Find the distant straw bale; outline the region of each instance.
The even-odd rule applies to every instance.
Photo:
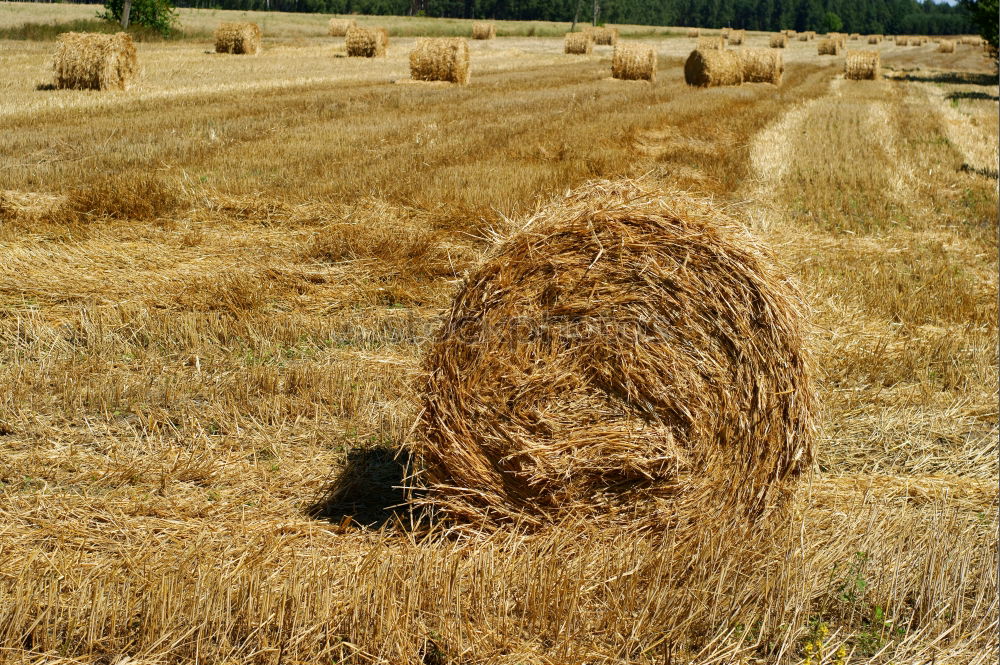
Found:
[[[591,26],[586,30],[592,34],[595,45],[613,45],[617,43],[619,35],[617,29],[604,26]]]
[[[795,37],[797,36],[797,32],[795,30],[791,29],[787,29],[782,32],[789,38]]]
[[[776,33],[770,36],[769,44],[771,48],[787,48],[788,37],[786,34],[780,33]]]
[[[651,83],[655,82],[658,61],[656,52],[653,47],[632,42],[620,42],[615,45],[612,60],[612,74],[613,78],[624,80],[645,80]]]
[[[496,38],[496,28],[494,24],[486,22],[475,22],[472,27],[472,38],[478,40],[490,40]]]
[[[785,513],[798,479],[810,468],[814,455],[814,397],[808,373],[800,299],[765,248],[741,225],[710,204],[679,191],[654,189],[631,181],[586,184],[541,211],[489,255],[460,288],[425,356],[421,415],[413,442],[417,485],[427,490],[413,498],[456,527],[487,531],[513,523],[528,529],[580,517],[628,525],[640,530],[670,527],[678,535],[702,532],[721,516],[732,524],[764,524]]]
[[[735,51],[699,48],[693,51],[686,60],[684,68],[685,80],[688,85],[703,87],[725,86],[740,85],[743,81],[742,66],[739,56]]]
[[[798,33],[797,39],[802,42],[809,41],[810,38],[807,32],[800,32],[802,33]]]
[[[731,28],[726,27],[721,29],[720,34],[724,39],[728,39],[729,36],[731,31]]]
[[[742,45],[745,37],[745,30],[731,30],[728,35],[727,40],[730,45]]]
[[[131,37],[127,33],[107,34],[68,32],[58,36],[53,63],[56,89],[126,90],[137,77],[139,73],[137,52]]]
[[[367,58],[385,56],[387,47],[387,31],[380,28],[365,28],[358,26],[353,26],[348,30],[345,40],[347,55],[351,57],[363,57]]]
[[[842,49],[841,43],[835,39],[822,39],[817,44],[817,51],[818,55],[839,55]]]
[[[688,38],[696,38],[700,37],[700,28],[689,28],[687,34]]]
[[[897,35],[895,38],[895,44],[898,48],[898,46],[908,46],[910,40],[905,36],[901,36]]]
[[[770,48],[743,48],[738,51],[742,69],[742,77],[745,82],[762,82],[780,85],[783,72],[783,56],[781,51]]]
[[[876,45],[882,42],[884,36],[880,35],[876,35],[872,34],[874,35],[869,35],[867,41],[869,45]]]
[[[215,31],[215,52],[222,53],[257,55],[261,52],[262,34],[261,29],[256,23],[240,22],[232,22],[230,23],[221,23]]]
[[[953,40],[941,39],[938,45],[937,51],[941,53],[955,53],[955,43]]]
[[[848,51],[846,55],[845,66],[845,78],[852,80],[877,80],[881,77],[880,60],[880,55],[878,51]]]
[[[335,37],[344,37],[349,29],[357,25],[356,21],[353,19],[347,19],[331,18],[328,23],[328,35]]]
[[[588,54],[592,53],[593,43],[592,35],[588,32],[572,32],[566,34],[564,40],[564,52],[568,54]]]
[[[983,41],[980,37],[976,36],[967,36],[960,38],[959,43],[963,45],[977,46],[977,47],[982,45]]]
[[[721,50],[725,48],[725,39],[720,36],[705,36],[699,38],[696,49],[707,49]]]
[[[860,40],[862,38],[861,37],[860,33],[851,33],[848,38],[852,41]]]
[[[423,38],[418,40],[409,57],[411,76],[414,80],[431,81],[446,81],[464,85],[469,83],[470,75],[470,63],[468,40],[461,38]]]

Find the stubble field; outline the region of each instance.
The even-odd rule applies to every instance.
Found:
[[[784,83],[698,90],[684,85],[681,65],[694,43],[679,30],[622,27],[623,35],[655,45],[660,59],[656,85],[609,80],[610,46],[583,57],[563,55],[560,24],[500,25],[516,35],[472,44],[472,83],[466,87],[405,84],[414,34],[464,31],[467,22],[360,17],[394,34],[386,59],[344,58],[343,40],[325,36],[326,16],[261,14],[265,51],[255,58],[213,54],[210,33],[216,22],[241,13],[185,10],[186,39],[138,44],[144,76],[129,92],[50,91],[52,41],[0,40],[0,589],[0,662],[30,663],[727,663],[987,663],[997,644],[997,80],[980,49],[880,46],[885,81],[843,81],[843,57],[817,56],[815,42],[789,42]],[[771,553],[747,568],[739,562],[738,545],[709,535],[695,561],[672,557],[669,534],[632,534],[601,523],[574,522],[537,533],[447,538],[383,509],[401,501],[394,452],[406,442],[417,413],[421,353],[467,269],[539,205],[589,179],[623,177],[661,182],[707,196],[755,230],[799,282],[811,310],[809,339],[822,406],[817,468],[795,498],[792,526]],[[89,18],[94,7],[0,3],[0,27]],[[767,34],[750,34],[750,46],[767,46]]]

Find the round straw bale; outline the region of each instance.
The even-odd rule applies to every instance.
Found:
[[[849,39],[853,41],[855,40],[859,40],[862,38],[861,37],[860,33],[852,33],[849,35]]]
[[[688,38],[696,38],[700,37],[700,28],[689,28],[687,34]]]
[[[651,190],[633,182],[598,182],[585,185],[531,218],[522,230],[500,245],[462,285],[426,356],[422,416],[413,445],[419,482],[427,492],[416,501],[436,508],[454,521],[483,527],[512,522],[531,527],[579,515],[650,528],[672,524],[700,528],[722,515],[747,524],[787,502],[797,477],[808,469],[813,455],[813,396],[807,371],[798,296],[757,239],[714,206],[678,191]]]
[[[724,38],[728,39],[729,35],[731,31],[731,28],[727,27],[720,29],[720,35]]]
[[[742,74],[744,82],[762,82],[780,85],[783,72],[783,56],[780,50],[769,48],[742,48],[738,52],[742,68]]]
[[[907,46],[909,42],[907,37],[903,36],[898,36],[898,34],[895,38],[895,46]]]
[[[568,54],[588,54],[592,53],[593,45],[593,39],[591,33],[587,32],[571,32],[565,34],[564,43],[564,52]]]
[[[258,55],[261,49],[262,33],[260,28],[256,23],[238,22],[221,23],[215,31],[215,52],[220,53]]]
[[[708,49],[698,49],[693,51],[686,60],[684,68],[685,80],[688,85],[705,87],[739,85],[743,82],[742,67],[739,56],[735,51]]]
[[[745,37],[745,30],[732,30],[728,33],[727,40],[730,45],[742,45]]]
[[[882,42],[882,35],[869,35],[867,41],[869,45],[876,45]]]
[[[721,50],[725,48],[725,39],[721,36],[702,36],[698,40],[696,49],[708,49]]]
[[[139,73],[137,52],[131,37],[125,33],[110,34],[67,32],[58,36],[53,63],[56,88],[105,90],[111,89],[126,90]]]
[[[411,74],[412,79],[427,81],[447,81],[464,85],[470,81],[470,63],[468,41],[462,38],[423,38],[418,40],[409,57]]]
[[[818,55],[839,55],[842,48],[840,41],[836,39],[822,39],[817,44],[817,49]]]
[[[614,45],[618,39],[618,29],[604,26],[589,26],[586,30],[592,34],[595,45]]]
[[[612,78],[624,80],[645,80],[651,83],[655,82],[658,61],[656,52],[653,47],[632,42],[620,42],[615,45],[612,60]]]
[[[955,44],[953,40],[941,39],[938,45],[937,51],[943,53],[954,53],[955,49]]]
[[[331,18],[328,23],[328,35],[335,37],[345,37],[349,29],[357,25],[356,21],[352,19]]]
[[[848,51],[846,55],[845,64],[845,78],[852,80],[877,80],[881,77],[880,62],[880,55],[878,51]]]
[[[788,37],[786,34],[780,33],[776,33],[770,36],[769,44],[771,48],[787,48]]]
[[[472,27],[472,38],[478,40],[490,40],[496,38],[496,29],[494,24],[486,22],[475,22]]]
[[[810,38],[807,32],[803,32],[798,34],[798,41],[809,41]]]
[[[381,28],[375,28],[369,29],[358,26],[352,26],[347,32],[345,39],[345,45],[348,57],[376,57],[385,55],[387,44],[387,31]]]

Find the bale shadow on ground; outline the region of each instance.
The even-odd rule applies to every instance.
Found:
[[[339,524],[354,522],[361,526],[379,528],[393,523],[406,525],[411,521],[412,511],[406,504],[406,492],[402,486],[409,463],[409,455],[388,447],[356,447],[348,451],[345,465],[318,499],[306,509],[307,514],[315,518]]]
[[[946,99],[951,100],[967,99],[974,100],[1000,101],[1000,97],[987,93],[976,91],[971,92],[953,92],[946,95]]]
[[[896,73],[892,76],[895,80],[952,84],[965,84],[987,86],[997,85],[997,75],[974,72],[949,71],[947,72],[914,72]]]

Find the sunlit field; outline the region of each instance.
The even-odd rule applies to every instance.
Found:
[[[789,41],[782,84],[696,89],[684,85],[683,62],[695,43],[683,29],[620,26],[621,36],[655,46],[659,59],[656,84],[610,79],[611,46],[578,57],[562,53],[567,24],[498,22],[498,39],[472,42],[469,86],[410,83],[408,55],[419,35],[467,35],[471,21],[357,16],[363,25],[388,27],[391,39],[386,58],[347,58],[342,38],[328,37],[325,15],[180,10],[182,38],[137,43],[142,76],[128,92],[51,90],[53,39],[0,39],[0,662],[70,664],[236,663],[533,664],[635,663],[949,664],[993,662],[998,647],[997,208],[998,89],[995,68],[980,48],[847,44],[881,51],[883,81],[845,81],[843,56],[817,56],[816,41]],[[749,560],[725,534],[708,533],[694,558],[674,555],[669,532],[636,533],[602,520],[574,520],[538,531],[455,535],[399,509],[402,457],[420,410],[421,357],[467,272],[540,206],[590,179],[628,177],[706,196],[765,241],[802,291],[809,309],[807,341],[820,403],[817,461],[794,497],[790,525]],[[91,19],[96,6],[0,3],[0,28]],[[220,20],[258,20],[265,34],[259,57],[214,54],[211,32]],[[748,32],[747,45],[768,46],[769,34]]]

